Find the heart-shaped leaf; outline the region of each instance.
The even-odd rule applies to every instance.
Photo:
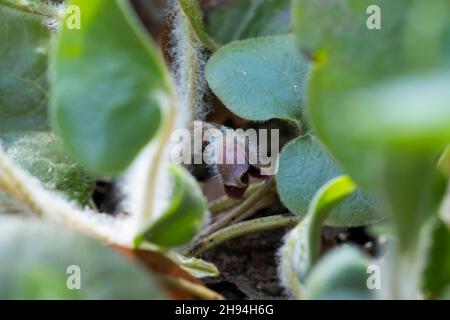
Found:
[[[206,8],[208,14],[207,25],[208,31],[214,38],[223,43],[256,37],[280,34],[289,32],[291,28],[290,10],[291,6],[291,0],[232,0],[213,4]]]
[[[204,222],[207,205],[205,199],[197,182],[182,166],[172,166],[170,169],[173,185],[173,189],[169,206],[158,220],[152,223],[141,235],[136,238],[136,246],[139,246],[143,241],[147,241],[151,243],[165,248],[179,246],[187,243],[197,234]]]
[[[173,103],[171,81],[162,58],[157,49],[147,37],[134,14],[128,1],[112,0],[75,0],[70,3],[79,6],[81,12],[80,29],[71,29],[65,24],[61,26],[52,57],[52,101],[51,105],[52,121],[64,144],[75,158],[89,169],[102,174],[118,174],[126,168],[139,152],[156,134],[168,103]],[[76,18],[69,15],[68,19]]]
[[[308,135],[297,139],[288,144],[284,149],[280,157],[280,167],[276,177],[278,192],[283,203],[293,212],[301,217],[305,216],[312,200],[317,191],[328,181],[343,174],[343,172],[338,163],[332,158],[315,137]],[[341,203],[332,210],[325,224],[335,226],[343,226],[350,227],[370,224],[380,220],[382,216],[378,209],[375,201],[372,197],[362,190],[358,190]]]
[[[2,263],[0,270],[0,280],[1,286],[0,295],[2,299],[149,299],[163,298],[162,293],[149,273],[142,268],[126,260],[111,249],[105,247],[94,241],[76,235],[63,229],[32,219],[23,219],[3,216],[0,220],[0,259]]]
[[[214,92],[229,109],[240,117],[250,120],[263,121],[275,118],[301,122],[304,118],[305,96],[305,87],[310,65],[305,58],[298,52],[293,35],[283,35],[281,36],[270,36],[234,42],[225,46],[215,53],[208,63],[206,69],[207,81]]]

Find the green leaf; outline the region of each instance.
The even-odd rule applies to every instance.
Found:
[[[316,131],[333,154],[343,165],[344,170],[350,174],[362,187],[371,192],[382,202],[387,214],[392,215],[400,240],[400,247],[413,246],[417,243],[415,235],[429,215],[435,213],[442,198],[445,185],[443,179],[435,173],[439,155],[450,140],[450,96],[447,89],[450,85],[448,72],[420,76],[396,79],[382,84],[352,91],[330,104],[323,104],[315,98],[320,95],[318,85],[311,94],[310,116]],[[327,116],[331,111],[334,115],[331,122]]]
[[[373,147],[395,150],[411,150],[422,153],[434,152],[438,150],[443,150],[450,141],[450,93],[447,89],[450,85],[450,72],[438,72],[425,75],[410,75],[386,81],[380,84],[353,90],[349,92],[332,106],[327,106],[312,108],[313,118],[319,125],[325,121],[325,112],[337,110],[333,123],[327,124],[328,135],[334,134],[336,139],[351,139],[356,145],[369,144]]]
[[[208,63],[206,69],[207,80],[212,90],[230,110],[239,116],[249,120],[262,121],[275,118],[296,121],[300,121],[304,118],[305,94],[306,79],[309,71],[309,63],[298,53],[293,35],[284,35],[258,38],[235,42],[228,44],[215,53]]]
[[[444,37],[450,30],[448,1],[423,2],[403,0],[397,1],[380,0],[376,1],[314,1],[298,1],[294,11],[299,45],[312,51],[316,56],[316,68],[310,81],[308,95],[310,120],[319,137],[346,169],[362,186],[367,187],[378,174],[370,168],[378,157],[367,150],[366,141],[395,148],[432,148],[448,139],[448,89],[448,72],[429,73],[425,71],[441,69],[444,64],[448,65]],[[382,26],[380,30],[369,30],[366,26],[367,15],[366,8],[372,4],[379,5],[382,15]],[[317,28],[305,28],[310,23],[318,23]],[[428,50],[421,50],[425,43],[429,44]],[[432,98],[433,107],[429,106]],[[331,121],[329,114],[334,114]]]
[[[313,300],[367,300],[375,298],[373,292],[367,288],[367,280],[369,275],[367,273],[368,263],[368,259],[360,250],[353,246],[341,246],[328,253],[318,261],[317,265],[312,269],[307,279],[305,286],[305,298]]]
[[[391,144],[392,148],[414,147],[435,148],[437,143],[447,139],[448,115],[448,75],[443,72],[431,74],[425,71],[440,69],[448,62],[444,39],[450,30],[448,1],[423,2],[406,0],[394,1],[385,0],[371,1],[348,0],[344,1],[305,1],[296,1],[295,17],[297,37],[300,47],[311,50],[316,57],[316,67],[310,82],[308,95],[310,120],[319,137],[347,170],[352,166],[353,172],[348,172],[363,186],[367,186],[377,174],[369,167],[375,162],[373,153],[361,151],[366,147],[366,138],[377,144]],[[366,26],[366,21],[369,16],[366,12],[367,7],[372,4],[380,6],[382,16],[381,30],[369,30]],[[436,106],[430,107],[430,97],[436,97]],[[316,28],[305,28],[312,23],[318,24]],[[425,42],[431,46],[422,51]],[[351,136],[353,141],[345,140]],[[334,114],[331,121],[329,114]]]
[[[450,3],[446,0],[429,1],[425,2],[405,0],[392,1],[388,0],[295,0],[294,13],[294,27],[300,47],[311,52],[317,62],[327,68],[326,89],[334,92],[363,83],[367,83],[414,70],[421,70],[438,67],[442,62],[447,60],[448,66],[448,50],[445,39],[450,29]],[[366,26],[372,14],[367,12],[368,7],[373,5],[378,6],[381,12],[380,29],[371,30]]]
[[[351,179],[347,176],[340,176],[331,180],[318,190],[313,199],[308,210],[307,216],[303,222],[307,230],[306,235],[308,243],[309,261],[313,264],[319,255],[320,247],[320,232],[325,221],[329,217],[331,210],[341,203],[343,201],[351,194],[355,192],[356,187]]]
[[[319,257],[321,240],[321,230],[325,220],[327,219],[332,209],[338,205],[347,197],[356,190],[356,187],[348,176],[341,176],[332,180],[327,183],[317,191],[311,203],[306,216],[289,234],[280,252],[281,264],[279,271],[280,277],[284,285],[291,293],[294,297],[299,299],[304,297],[304,284],[309,272]]]
[[[209,37],[205,29],[203,21],[203,15],[200,8],[199,4],[197,0],[178,0],[179,5],[188,19],[193,29],[197,36],[204,45],[209,49],[214,52],[218,47],[216,43]]]
[[[204,197],[195,179],[181,166],[173,166],[169,169],[173,180],[173,189],[170,201],[170,205],[158,220],[152,223],[141,235],[136,238],[136,246],[138,246],[144,241],[166,248],[178,246],[188,243],[197,234],[204,222],[207,205]]]
[[[207,28],[209,32],[214,38],[223,43],[257,37],[286,33],[290,32],[291,28],[290,10],[291,4],[291,0],[228,0],[207,7]]]
[[[1,44],[0,50],[0,133],[30,129],[37,130],[47,129],[47,81],[46,77],[48,44],[50,39],[50,31],[44,24],[42,17],[20,12],[14,9],[6,7],[0,2],[0,40]]]
[[[10,132],[3,136],[3,146],[8,156],[19,165],[41,181],[45,187],[51,190],[57,190],[62,191],[66,195],[68,199],[76,201],[82,205],[86,205],[90,197],[94,182],[92,177],[78,165],[72,162],[66,153],[62,145],[55,138],[51,133],[45,131],[39,132],[31,131],[29,132]]]
[[[60,28],[52,57],[52,98],[51,108],[52,122],[63,142],[75,159],[88,168],[100,174],[118,174],[125,169],[140,151],[156,134],[164,115],[164,110],[172,100],[172,87],[168,72],[158,50],[146,35],[127,1],[93,0],[75,0],[70,3],[79,6],[81,10],[81,30],[70,29],[64,25]]]
[[[298,1],[294,19],[297,25],[296,30],[300,47],[314,58],[315,64],[308,86],[308,116],[314,131],[347,173],[351,175],[360,186],[374,194],[393,224],[397,237],[397,241],[388,273],[393,277],[388,289],[394,297],[402,299],[416,296],[419,234],[429,216],[435,214],[442,199],[445,182],[436,172],[437,157],[449,142],[449,114],[450,106],[448,93],[448,44],[450,4],[447,0],[431,2],[401,0],[397,1],[382,0],[376,1],[342,0],[318,1]],[[377,4],[382,11],[381,30],[369,30],[366,26],[366,7]],[[306,28],[312,23],[318,24],[318,28]],[[409,279],[406,286],[402,279]]]
[[[2,146],[14,161],[42,181],[47,188],[64,192],[70,199],[78,201],[82,205],[87,203],[93,186],[92,179],[82,168],[76,165],[65,153],[61,145],[57,142],[49,131],[47,112],[48,99],[47,66],[47,55],[50,38],[50,30],[46,25],[48,17],[52,10],[50,6],[37,1],[26,4],[0,2],[0,41],[2,45],[0,49],[0,134],[2,141]],[[9,201],[3,197],[1,202]]]
[[[430,234],[431,234],[426,254],[425,264],[422,276],[422,288],[426,297],[430,299],[442,298],[443,295],[448,288],[450,288],[450,229],[444,224],[436,219],[433,223]]]
[[[280,157],[280,167],[276,177],[278,192],[282,201],[290,211],[301,217],[305,216],[309,206],[315,194],[326,182],[343,174],[343,172],[338,163],[332,158],[315,137],[308,135],[294,140],[287,145],[283,150]],[[345,226],[347,227],[365,225],[379,221],[382,217],[374,199],[364,191],[359,189],[332,210],[325,224],[335,226]]]
[[[110,248],[105,247],[96,242],[74,234],[67,230],[58,228],[33,219],[22,219],[4,216],[0,220],[0,259],[3,265],[0,269],[1,299],[154,299],[164,297],[152,278],[143,267],[138,266],[126,260]],[[69,290],[67,286],[71,276],[76,276],[76,271],[68,269],[71,265],[79,267],[81,290]]]
[[[450,141],[450,101],[448,92],[449,82],[448,64],[442,38],[449,30],[447,2],[440,1],[423,3],[403,0],[394,2],[382,0],[373,2],[348,0],[344,1],[298,2],[297,15],[298,26],[297,31],[300,46],[306,46],[315,56],[316,64],[309,83],[308,102],[309,119],[317,135],[343,167],[361,187],[371,192],[381,201],[386,213],[392,217],[399,239],[400,250],[416,247],[417,240],[415,236],[429,215],[435,213],[442,194],[443,182],[434,172],[438,155]],[[380,30],[370,30],[365,27],[366,9],[369,4],[379,5],[382,13],[382,26]],[[327,34],[324,29],[306,30],[303,25],[324,13],[323,18],[340,27]],[[434,44],[429,51],[417,49],[424,43]]]

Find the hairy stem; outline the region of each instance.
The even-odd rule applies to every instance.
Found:
[[[275,187],[275,182],[272,178],[268,183],[265,184],[263,188],[259,189],[243,202],[228,213],[221,217],[207,228],[205,230],[202,234],[208,235],[216,231],[229,225],[237,220],[240,216],[244,214],[249,210],[268,193],[273,191]]]
[[[172,33],[172,55],[174,58],[173,69],[176,76],[178,96],[185,110],[190,110],[190,120],[198,120],[203,118],[206,113],[203,101],[204,93],[206,89],[206,81],[204,75],[204,69],[206,62],[206,57],[204,51],[205,47],[199,38],[190,21],[189,17],[183,9],[184,0],[179,2],[172,0],[174,16],[173,23],[174,27]]]
[[[293,216],[278,215],[276,216],[271,216],[242,222],[229,226],[218,231],[203,239],[189,251],[188,256],[197,256],[214,247],[226,241],[245,235],[272,229],[291,226],[295,226],[299,221],[297,217]]]

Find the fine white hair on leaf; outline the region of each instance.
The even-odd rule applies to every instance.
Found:
[[[45,219],[60,223],[69,228],[103,241],[128,247],[132,246],[132,240],[126,230],[126,225],[127,221],[117,219],[109,215],[95,212],[88,208],[80,208],[77,203],[67,200],[64,195],[58,192],[46,189],[39,180],[24,170],[13,163],[0,146],[0,185],[2,189],[20,201],[28,207],[35,213]]]
[[[202,43],[197,36],[185,14],[176,0],[167,0],[169,10],[167,10],[172,26],[172,29],[169,46],[169,52],[173,60],[171,71],[175,75],[177,91],[180,101],[180,103],[184,105],[183,109],[190,111],[190,116],[192,120],[199,120],[204,119],[209,111],[204,102],[204,96],[207,89],[206,79],[204,73],[207,57],[206,50]]]

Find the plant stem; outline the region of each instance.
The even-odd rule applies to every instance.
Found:
[[[303,297],[303,286],[301,282],[293,268],[293,257],[299,258],[294,254],[300,237],[300,233],[298,231],[299,225],[289,232],[286,236],[284,245],[280,249],[278,254],[280,263],[278,269],[278,273],[281,283],[286,290],[290,295],[290,296],[296,300],[301,300]]]
[[[212,52],[214,52],[218,49],[218,45],[210,38],[205,29],[203,21],[202,13],[197,0],[178,0],[178,3],[189,22],[191,27],[194,31],[199,40],[203,43],[203,45],[207,48]]]
[[[220,275],[219,271],[215,265],[209,262],[193,257],[187,257],[178,252],[172,250],[165,253],[165,255],[169,258],[182,269],[189,273],[191,275],[198,279],[206,277],[216,277]]]
[[[157,278],[164,284],[172,288],[191,295],[197,298],[205,300],[224,300],[224,297],[217,293],[218,292],[213,291],[202,285],[196,284],[191,282],[184,279],[174,277],[166,275],[161,274],[157,274]]]
[[[208,235],[220,229],[229,225],[249,210],[260,200],[268,193],[274,190],[275,186],[275,181],[272,179],[264,185],[264,187],[258,190],[245,200],[239,205],[209,226],[202,234]]]
[[[224,242],[244,235],[282,227],[295,226],[299,222],[298,218],[294,216],[276,215],[238,223],[227,227],[220,230],[203,239],[190,250],[188,254],[190,256],[197,256],[214,247]]]
[[[197,32],[192,24],[191,17],[186,13],[185,8],[187,1],[173,1],[174,5],[173,11],[175,12],[174,25],[172,33],[172,48],[173,64],[172,68],[176,76],[178,95],[185,111],[190,113],[190,117],[189,121],[202,119],[206,113],[203,97],[207,87],[204,71],[207,57],[204,52],[205,45],[199,37]],[[192,5],[198,7],[197,1]]]
[[[230,208],[240,204],[256,192],[261,189],[264,188],[265,182],[261,182],[263,183],[259,183],[251,184],[248,189],[245,193],[244,195],[244,199],[240,200],[235,200],[230,198],[226,195],[215,200],[209,203],[209,212],[213,215],[219,214],[220,213]]]
[[[276,197],[275,193],[269,193],[265,195],[257,202],[250,208],[245,212],[239,216],[234,220],[233,219],[233,223],[237,223],[246,220],[257,213],[258,212],[273,205],[277,198]]]
[[[152,164],[148,172],[148,177],[146,181],[146,185],[144,186],[145,194],[144,193],[145,200],[145,204],[142,209],[140,222],[144,225],[148,224],[152,217],[154,208],[155,210],[154,202],[156,186],[156,181],[158,176],[158,172],[162,169],[164,150],[166,148],[176,120],[176,108],[174,104],[176,100],[172,98],[169,104],[165,122],[157,141],[158,143],[154,154],[153,155]]]

